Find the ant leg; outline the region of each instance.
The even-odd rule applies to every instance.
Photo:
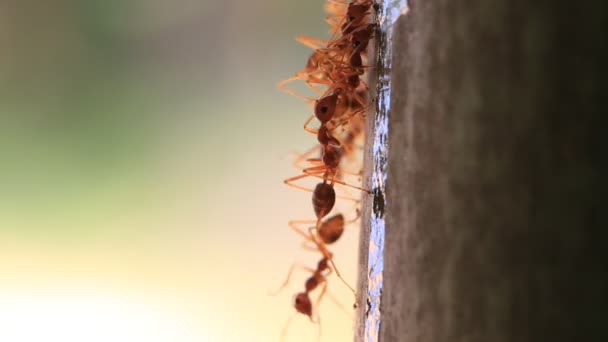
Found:
[[[369,107],[369,105],[367,104],[365,99],[355,92],[354,91],[353,96],[358,103],[360,104],[363,109],[364,107],[366,111]]]
[[[304,169],[303,171],[300,175],[288,178],[282,181],[288,186],[298,189],[310,192],[313,192],[313,190],[309,188],[298,185],[292,183],[303,178],[310,177],[317,177],[325,180],[329,180],[318,175],[325,172],[325,170],[307,170],[310,169],[317,169],[320,167],[316,166],[314,166]]]
[[[320,95],[324,92],[314,84],[324,85],[328,86],[327,80],[326,82],[323,77],[319,77],[319,70],[316,68],[311,68],[307,67],[297,72],[294,76],[306,83],[307,86],[316,92]],[[315,101],[309,101],[309,104],[311,104]]]
[[[333,33],[327,45],[328,48],[333,46],[337,44],[337,42],[347,39],[343,36],[339,36],[340,30],[341,32],[340,28],[345,21],[346,20],[346,16],[343,17],[343,18],[338,21],[335,27],[337,28]]]
[[[297,75],[281,81],[277,84],[277,88],[282,91],[288,94],[293,96],[304,100],[311,103],[315,101],[315,99],[313,98],[307,97],[296,92],[286,87],[286,84],[290,83],[296,80],[302,80],[302,78]]]
[[[308,80],[304,82],[313,90],[320,95],[322,95],[324,92],[316,86],[315,87],[314,83]]]
[[[315,303],[315,306],[318,308],[323,297],[326,294],[327,290],[327,284],[328,284],[326,279],[325,277],[321,291],[321,292]],[[327,276],[329,276],[331,273],[328,272]]]
[[[272,292],[269,293],[270,296],[275,296],[279,294],[289,283],[293,272],[296,268],[303,269],[311,273],[314,273],[315,271],[314,269],[301,265],[293,263],[289,270],[287,277],[280,287],[276,291]]]
[[[305,160],[311,164],[321,164],[323,163],[321,159],[319,158],[309,158]]]
[[[308,128],[308,124],[315,118],[315,115],[310,115],[309,117],[304,124],[304,129],[305,131],[313,134],[317,134],[318,132],[319,131],[314,129]]]
[[[326,293],[326,294],[329,299],[346,315],[351,318],[353,318],[351,313],[346,309],[344,305],[337,300],[328,290]]]
[[[300,174],[302,175],[295,176],[284,180],[284,184],[285,184],[291,187],[309,192],[313,192],[315,190],[308,188],[292,183],[300,179],[301,179],[311,176],[308,174]]]
[[[316,246],[312,246],[308,244],[312,241],[303,241],[301,245],[301,247],[305,250],[313,252],[319,252],[319,250]]]
[[[315,145],[307,151],[302,154],[295,152],[293,153],[298,156],[296,160],[293,162],[293,166],[298,169],[300,170],[305,168],[301,166],[301,163],[306,160],[307,160],[308,157],[319,149],[320,145]]]
[[[335,170],[328,168],[325,164],[321,164],[323,165],[309,167],[302,170],[303,173],[318,178],[358,189],[359,190],[368,191],[357,186],[347,183],[338,180],[336,177],[342,177],[342,175],[361,176],[360,172],[355,173],[345,170]],[[317,158],[308,159],[309,162],[316,162],[321,160]],[[331,179],[326,173],[327,172],[331,175]],[[320,175],[323,174],[323,176]]]
[[[327,129],[330,131],[332,131],[348,123],[348,121],[355,117],[356,115],[364,113],[369,109],[369,106],[364,106],[364,108],[356,111],[350,114],[346,115],[346,118],[339,122],[335,124],[335,126]]]
[[[310,77],[306,82],[311,84],[310,87],[312,87],[312,84],[317,84],[329,87],[334,84],[334,81],[327,79],[315,77]],[[326,94],[329,89],[324,92],[319,90],[318,88],[318,92],[321,96],[322,95]]]
[[[347,170],[339,170],[339,172],[337,173],[344,175],[356,176],[360,176],[362,175],[361,170],[360,170],[356,172],[351,171]]]
[[[303,242],[309,241],[310,242],[314,242],[314,241],[311,236],[304,232],[298,225],[301,224],[315,224],[317,220],[293,220],[288,222],[288,224],[292,230],[293,230],[307,240]]]
[[[336,183],[346,186],[347,186],[360,190],[369,194],[373,193],[372,192],[371,190],[367,189],[357,186],[350,184],[347,183],[336,179],[334,179],[333,182]]]
[[[359,208],[356,208],[356,216],[352,219],[345,222],[345,226],[355,222],[358,221],[361,216],[361,212]]]
[[[302,44],[315,50],[326,47],[328,43],[328,41],[307,36],[301,35],[296,37],[296,41],[297,41]]]
[[[285,341],[285,339],[287,332],[289,326],[294,317],[296,317],[298,313],[296,312],[290,316],[284,325],[281,331],[281,337],[280,341],[283,342]]]
[[[325,18],[326,23],[331,26],[332,30],[331,32],[332,32],[333,34],[334,30],[339,30],[339,16],[329,16]]]
[[[347,196],[351,196],[352,197],[354,196],[352,192],[349,190],[350,189],[346,187],[343,189]]]
[[[284,180],[284,184],[285,184],[291,187],[309,192],[313,192],[315,190],[308,188],[292,183],[300,179],[316,175],[313,173],[304,173],[297,176],[292,177]]]
[[[352,184],[347,183],[343,181],[334,178],[330,180],[334,183],[335,183],[354,188],[367,193],[371,195],[372,191]],[[314,177],[325,180],[329,180],[325,177],[318,174],[312,173],[308,173],[307,169],[304,169],[305,174]],[[313,168],[308,168],[311,169]],[[302,178],[304,177],[299,177]]]
[[[327,290],[327,281],[325,280],[320,294],[317,300],[315,305],[317,309],[318,332],[318,341],[320,341],[321,337],[322,330],[321,323],[321,317],[319,311],[319,305],[321,301]]]
[[[321,178],[319,179],[328,180],[319,174],[325,172],[323,171],[316,173],[304,173],[298,176],[292,177],[284,180],[284,183],[288,186],[301,190],[309,192],[313,192],[313,189],[298,185],[292,183],[300,179],[312,176],[312,177]],[[365,191],[371,194],[371,191],[360,188],[340,181],[334,180],[335,183],[339,183],[345,185],[357,188],[359,190]],[[352,201],[357,202],[361,200],[345,196],[336,196],[337,199],[343,199]]]
[[[323,165],[309,167],[302,170],[302,171],[304,174],[308,174],[310,175],[323,173],[327,170],[328,170],[327,166],[323,164]],[[321,178],[325,179],[324,177]]]
[[[318,308],[319,306],[322,295],[325,294],[344,314],[352,318],[352,317],[351,313],[347,310],[343,304],[339,302],[337,298],[335,298],[329,291],[325,291],[319,297],[316,304]],[[329,271],[325,276],[326,279],[331,275],[332,271],[330,268]]]
[[[333,0],[327,0],[328,3],[333,3],[341,5],[345,5],[345,6],[349,4],[345,1]]]

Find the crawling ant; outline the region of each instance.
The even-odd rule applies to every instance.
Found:
[[[330,134],[335,129],[345,124],[351,119],[359,114],[364,113],[367,109],[365,92],[358,92],[348,91],[338,86],[328,89],[327,94],[314,102],[314,114],[307,119],[304,124],[304,130],[310,133],[317,134],[318,141],[324,146],[328,142],[332,142],[335,146],[337,139]],[[312,129],[308,127],[314,116],[320,121],[321,125],[319,129]]]
[[[323,85],[328,86],[334,83],[336,79],[339,79],[349,65],[343,61],[348,58],[349,63],[353,63],[355,71],[350,73],[355,73],[360,74],[361,66],[362,62],[358,61],[357,56],[346,57],[352,53],[339,47],[325,48],[316,47],[311,41],[316,41],[316,39],[302,36],[297,40],[316,50],[309,56],[305,67],[293,76],[279,82],[276,86],[281,90],[291,95],[305,100],[310,102],[314,100],[299,94],[288,88],[287,84],[297,80],[303,80],[309,88],[320,94],[323,92],[315,85]]]
[[[327,276],[330,274],[323,274],[324,271],[332,272],[328,265],[328,259],[324,257],[317,263],[317,268],[309,278],[305,282],[305,291],[297,294],[294,302],[294,306],[298,312],[307,316],[312,320],[312,305],[309,296],[310,292],[314,291],[320,284],[323,284],[322,292],[317,299],[317,305],[319,304],[327,289]]]
[[[337,183],[348,186],[370,193],[370,191],[354,185],[336,179],[339,172],[339,166],[342,155],[342,151],[336,138],[330,134],[325,124],[333,118],[339,97],[344,91],[340,88],[336,88],[329,94],[316,101],[315,108],[315,115],[321,122],[321,127],[317,132],[317,138],[322,147],[322,154],[321,158],[315,158],[307,160],[312,164],[322,164],[308,167],[303,169],[301,175],[289,178],[284,180],[284,184],[308,191],[310,190],[292,183],[295,181],[310,176],[318,177],[323,179],[323,183],[319,183],[313,192],[313,206],[318,218],[321,212],[319,204],[328,202],[324,199],[330,192],[320,190],[331,187],[333,190],[333,184]],[[335,201],[335,192],[331,193],[333,197],[332,208]],[[324,213],[328,214],[331,208]],[[329,180],[330,184],[326,184]]]
[[[317,264],[317,269],[302,267],[313,274],[306,280],[304,291],[296,294],[293,305],[296,310],[296,313],[290,317],[283,327],[281,334],[281,341],[284,341],[290,323],[297,313],[305,315],[313,322],[313,305],[309,294],[322,284],[321,292],[314,305],[318,308],[318,307],[327,290],[327,278],[331,273],[331,268],[329,267],[327,258],[323,257]],[[286,285],[291,275],[292,268],[285,283],[282,288]],[[320,317],[317,313],[318,322],[320,325]]]
[[[370,190],[345,182],[339,179],[339,174],[351,174],[344,170],[340,170],[339,166],[343,150],[330,144],[323,148],[323,153],[321,158],[312,158],[307,160],[312,164],[321,164],[308,167],[302,170],[302,174],[283,180],[286,185],[302,190],[313,192],[313,208],[318,218],[322,218],[330,212],[335,202],[336,195],[333,189],[335,184],[339,184],[360,190],[366,193],[371,194]],[[314,190],[295,184],[293,182],[307,177],[314,177],[323,179],[323,182],[317,184]]]
[[[303,247],[308,250],[317,251],[321,252],[324,259],[330,263],[333,269],[341,280],[346,284],[353,293],[356,291],[342,278],[337,268],[333,262],[333,254],[327,249],[327,245],[330,245],[338,241],[343,234],[346,226],[355,222],[360,218],[360,211],[356,209],[356,216],[347,221],[342,213],[336,214],[325,220],[293,220],[289,222],[289,227],[304,238]],[[289,271],[287,278],[278,290],[274,294],[279,292],[288,285],[293,271],[297,265],[293,264]],[[306,224],[315,224],[315,226],[309,226],[307,233],[301,226]],[[301,266],[299,267],[314,273],[314,270]],[[309,244],[311,243],[315,245],[312,248]]]
[[[352,31],[348,34],[328,42],[314,38],[302,36],[298,37],[298,41],[316,50],[311,55],[308,60],[305,68],[299,71],[292,77],[282,81],[277,85],[279,89],[292,95],[300,98],[309,99],[286,88],[286,84],[299,79],[304,81],[310,88],[319,93],[320,91],[314,84],[331,85],[337,83],[341,83],[351,88],[357,88],[360,82],[358,76],[363,74],[363,63],[361,55],[366,49],[376,27],[376,24],[368,24],[364,26],[352,26]],[[327,48],[321,48],[322,45],[327,45]],[[343,62],[345,58],[349,61],[347,63]]]
[[[315,251],[319,251],[331,264],[333,269],[342,282],[355,294],[355,291],[342,277],[338,269],[333,261],[333,254],[327,249],[327,245],[335,243],[342,235],[347,225],[357,221],[360,216],[360,211],[356,210],[357,216],[347,222],[342,213],[336,214],[323,221],[319,220],[294,220],[289,222],[290,228],[305,239],[303,244],[304,248]],[[307,233],[299,226],[304,224],[317,224],[314,226],[309,226]],[[309,243],[314,244],[314,247],[309,246]],[[288,283],[287,279],[284,286]]]
[[[293,183],[297,180],[311,176],[323,179],[323,182],[318,184],[313,191],[313,208],[318,219],[320,219],[329,213],[335,203],[335,192],[333,189],[334,183],[345,185],[368,193],[372,193],[368,190],[345,182],[337,179],[340,173],[344,174],[346,172],[339,168],[342,155],[342,150],[337,139],[329,134],[325,125],[333,116],[338,99],[338,96],[342,93],[342,89],[337,89],[329,95],[317,101],[315,108],[315,114],[322,125],[317,134],[318,139],[322,147],[322,153],[321,158],[312,158],[307,160],[313,165],[302,170],[302,174],[297,176],[286,179],[284,183],[290,186],[304,190],[311,191],[310,189],[302,187]]]
[[[379,7],[379,5],[373,1],[365,1],[361,2],[351,2],[348,6],[346,12],[345,22],[341,27],[342,34],[345,35],[351,33],[366,22],[367,16],[372,8],[377,12]]]
[[[319,243],[327,244],[331,244],[337,241],[342,235],[345,225],[355,222],[359,217],[359,211],[357,211],[357,217],[347,222],[342,214],[338,214],[331,217],[320,224],[318,228],[310,227],[308,233],[304,232],[298,225],[308,223],[315,223],[310,220],[290,221],[290,227],[299,234],[306,238],[306,242],[314,242],[318,250],[323,249],[323,257],[317,264],[317,269],[301,266],[299,267],[313,274],[305,281],[305,290],[296,295],[293,303],[296,312],[307,316],[313,323],[313,305],[309,294],[322,284],[322,290],[314,306],[318,308],[321,301],[327,290],[327,277],[334,271],[339,278],[355,293],[354,289],[342,278],[338,270],[333,262],[333,255],[323,246]],[[281,291],[289,282],[296,265],[292,265],[286,279],[279,289],[275,294]],[[290,323],[294,316],[291,316],[284,327],[281,335],[283,340]],[[320,318],[317,313],[318,321],[320,324]],[[316,234],[311,233],[316,228]],[[316,238],[321,240],[320,242]]]

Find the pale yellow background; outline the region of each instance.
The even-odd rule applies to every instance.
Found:
[[[294,260],[314,267],[320,256],[299,249],[301,240],[287,228],[287,220],[313,218],[309,194],[284,187],[281,180],[298,173],[291,165],[290,152],[307,150],[316,140],[301,129],[309,111],[304,103],[276,90],[275,83],[302,68],[310,51],[292,40],[298,34],[326,37],[321,1],[87,0],[3,0],[0,4],[0,341],[113,341],[278,341],[283,324],[292,313],[292,295],[302,290],[307,273],[295,273],[292,283],[277,298],[266,295],[280,285]],[[330,291],[347,309],[347,315],[326,299],[321,306],[322,341],[349,341],[351,336],[352,296],[335,277],[330,280]],[[337,262],[349,282],[354,286],[358,226],[351,226],[335,249]],[[287,341],[316,341],[318,326],[299,316],[288,330]]]

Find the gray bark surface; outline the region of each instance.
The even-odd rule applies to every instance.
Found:
[[[593,4],[534,1],[481,0],[462,2],[443,0],[410,1],[410,14],[399,19],[395,32],[392,78],[392,110],[389,115],[389,149],[386,208],[386,231],[380,335],[381,342],[538,341],[608,341],[608,282],[606,276],[608,229],[604,201],[607,197],[604,131],[606,127],[603,92],[608,60],[605,49],[608,31],[608,10],[604,1]],[[360,313],[365,316],[365,301],[361,298]],[[364,281],[359,284],[361,294],[367,288]],[[359,327],[357,341],[364,341]],[[368,253],[363,243],[362,253]]]

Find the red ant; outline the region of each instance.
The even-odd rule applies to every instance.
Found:
[[[322,157],[307,160],[312,163],[321,163],[321,165],[313,166],[303,169],[301,175],[289,178],[283,181],[287,185],[307,191],[311,190],[292,183],[295,181],[310,176],[322,178],[323,182],[318,184],[313,193],[313,207],[317,216],[319,219],[330,212],[335,202],[335,193],[333,190],[333,184],[336,183],[355,188],[368,193],[372,192],[368,190],[336,179],[340,172],[344,173],[346,172],[338,170],[342,154],[340,147],[336,146],[337,139],[329,134],[323,127],[334,115],[339,96],[344,92],[341,88],[336,88],[328,95],[316,101],[315,108],[315,115],[321,121],[322,127],[317,133],[318,139],[322,144]],[[332,188],[331,192],[326,189]],[[330,184],[326,184],[329,180]]]
[[[336,179],[340,172],[339,167],[342,154],[342,149],[338,146],[339,142],[335,137],[331,136],[324,126],[334,115],[339,96],[344,92],[340,87],[333,90],[330,94],[316,101],[315,108],[315,115],[321,122],[322,128],[317,131],[317,137],[322,147],[322,157],[307,160],[313,164],[321,162],[321,165],[313,166],[303,169],[301,175],[289,178],[283,181],[287,185],[307,191],[311,190],[292,183],[295,181],[310,176],[317,177],[323,179],[323,183],[319,183],[313,192],[313,206],[319,219],[325,215],[320,215],[323,210],[330,208],[324,214],[329,213],[335,202],[335,192],[330,192],[324,189],[331,187],[333,191],[333,184],[336,183],[352,187],[371,194],[370,191],[354,185]],[[331,203],[331,207],[321,208],[322,204]],[[328,196],[332,195],[331,202]],[[329,180],[330,184],[326,184]]]
[[[330,212],[335,202],[336,195],[333,189],[335,183],[343,185],[357,189],[367,193],[371,193],[371,191],[355,185],[350,184],[339,179],[341,174],[348,174],[350,173],[339,169],[339,165],[342,153],[340,148],[330,145],[323,149],[322,158],[312,158],[307,160],[311,163],[322,165],[313,166],[303,169],[302,174],[284,180],[285,184],[292,187],[306,191],[313,191],[313,208],[318,218],[322,218]],[[317,184],[314,190],[295,184],[295,181],[311,176],[323,179],[323,182]],[[345,198],[352,200],[352,198]]]
[[[347,222],[342,214],[336,214],[322,222],[320,219],[314,220],[295,220],[289,222],[289,227],[305,239],[304,244],[304,248],[320,252],[331,264],[333,269],[342,282],[355,294],[355,290],[343,279],[333,260],[333,254],[327,249],[327,245],[335,243],[342,235],[346,225],[350,224],[358,220],[360,216],[359,210],[357,210],[357,216]],[[307,234],[303,229],[299,227],[302,224],[316,224],[316,226],[310,226]],[[315,247],[310,247],[307,243],[313,243]],[[288,282],[292,269],[284,285]]]
[[[294,76],[283,81],[278,84],[279,89],[299,98],[309,99],[286,88],[285,85],[290,82],[299,79],[304,80],[309,87],[317,92],[321,92],[314,84],[332,85],[340,78],[346,78],[347,82],[341,82],[355,89],[359,84],[358,76],[363,73],[363,63],[361,57],[362,52],[366,50],[367,46],[376,26],[375,24],[369,24],[364,26],[356,25],[352,25],[352,30],[348,33],[337,39],[329,41],[303,36],[298,37],[297,40],[305,45],[316,50],[309,58],[306,67]],[[364,17],[357,17],[361,10],[361,6],[369,8],[369,5],[353,3],[349,7],[353,13],[349,18],[355,18],[353,22],[358,21]],[[351,55],[348,59],[349,62],[345,65],[342,61],[346,55]],[[348,72],[344,71],[344,65],[354,71]],[[321,48],[324,44],[328,48]],[[339,71],[332,71],[337,68]]]
[[[307,270],[313,273],[305,282],[305,290],[296,295],[294,301],[294,307],[296,310],[296,314],[299,313],[308,316],[311,321],[314,322],[312,317],[313,311],[313,305],[310,296],[310,292],[314,291],[319,285],[323,284],[323,286],[320,294],[316,301],[315,306],[318,307],[327,290],[327,277],[331,272],[327,262],[327,258],[323,257],[317,264],[317,268],[314,269],[303,267]],[[288,319],[283,328],[281,334],[281,341],[284,341],[288,327],[295,315],[295,314]],[[320,324],[320,316],[317,315],[319,324]],[[289,280],[289,276],[285,283],[283,288]],[[291,269],[289,275],[291,275]]]
[[[346,13],[346,19],[345,23],[341,26],[341,30],[343,34],[347,34],[357,29],[359,26],[364,25],[366,17],[370,13],[369,11],[372,7],[377,12],[379,5],[373,1],[365,1],[361,2],[352,2],[348,5]]]
[[[277,87],[281,90],[291,95],[311,102],[314,100],[302,95],[301,95],[286,87],[287,84],[296,80],[302,80],[314,91],[321,94],[321,90],[314,84],[324,85],[328,86],[332,84],[345,72],[344,68],[350,66],[342,61],[351,53],[346,51],[340,47],[326,48],[322,48],[315,45],[311,42],[325,42],[313,38],[301,36],[297,40],[316,50],[310,56],[304,69],[300,70],[293,76],[278,83]],[[349,61],[354,67],[356,75],[361,74],[362,62],[359,55],[358,60],[356,55],[348,58]]]
[[[296,295],[294,306],[298,312],[307,315],[312,321],[312,307],[309,296],[309,293],[318,287],[321,283],[325,284],[317,301],[317,305],[319,303],[326,290],[327,284],[326,280],[326,276],[321,273],[326,270],[332,271],[330,270],[328,264],[328,259],[324,257],[318,262],[317,269],[313,273],[313,275],[308,278],[305,283],[305,291],[300,293]]]
[[[333,254],[328,250],[326,245],[334,244],[342,235],[345,229],[346,225],[356,222],[360,216],[360,211],[356,210],[356,217],[347,222],[342,214],[337,214],[323,221],[317,220],[294,220],[289,222],[290,228],[305,239],[303,246],[306,249],[322,252],[324,258],[331,263],[333,269],[341,280],[346,284],[353,293],[356,291],[342,278],[333,261]],[[279,292],[288,285],[291,276],[296,266],[295,263],[290,269],[287,278],[275,294]],[[316,226],[309,226],[307,233],[299,226],[305,224],[316,224]],[[302,266],[300,267],[314,273],[315,271]],[[308,243],[313,243],[314,247],[309,246]]]
[[[314,223],[314,220],[310,220],[290,221],[289,225],[295,231],[306,239],[305,242],[313,242],[317,248],[313,250],[319,250],[323,253],[323,257],[318,263],[316,269],[301,266],[299,267],[313,273],[305,282],[305,290],[296,295],[294,301],[294,307],[298,313],[308,316],[310,320],[314,322],[312,317],[313,311],[313,305],[310,297],[310,293],[323,284],[322,290],[314,306],[318,307],[327,289],[327,278],[334,270],[339,278],[355,293],[354,289],[342,278],[338,270],[333,262],[333,254],[326,249],[325,244],[331,244],[337,241],[342,235],[344,231],[345,225],[355,222],[360,215],[357,209],[357,217],[347,222],[342,214],[335,215],[324,221],[318,227],[310,227],[308,234],[297,225]],[[287,278],[275,294],[279,292],[288,285],[296,265],[294,264],[290,269]],[[281,335],[283,340],[287,329],[294,316],[292,316],[286,323]],[[320,324],[320,318],[317,313],[318,320]],[[312,233],[316,228],[316,234]],[[308,245],[303,245],[308,249]]]
[[[345,124],[359,114],[364,113],[367,109],[365,92],[347,92],[342,88],[336,87],[327,91],[326,95],[315,101],[314,110],[314,114],[309,117],[304,124],[304,130],[317,136],[319,143],[324,146],[330,144],[336,146],[340,146],[339,141],[330,133],[335,129]],[[317,129],[312,129],[307,127],[315,116],[321,122],[321,126]]]

